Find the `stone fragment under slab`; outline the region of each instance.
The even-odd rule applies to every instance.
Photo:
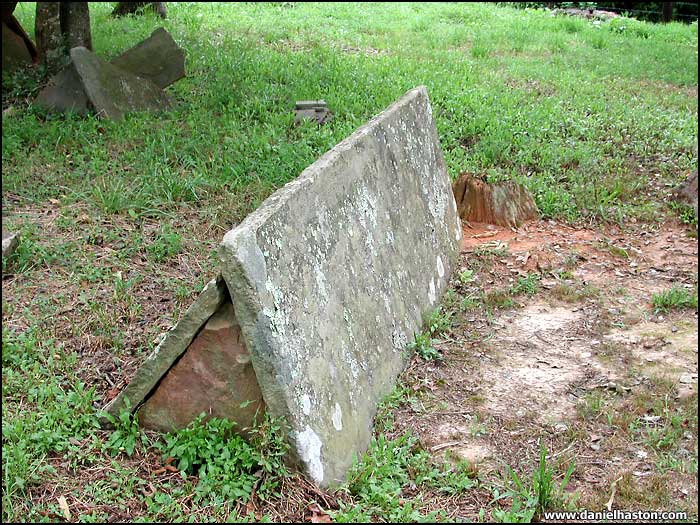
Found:
[[[156,388],[161,380],[185,352],[207,322],[226,302],[231,302],[223,278],[219,277],[210,281],[204,288],[196,300],[182,316],[175,326],[166,333],[153,351],[146,359],[128,385],[103,409],[114,417],[119,417],[120,412],[128,407],[132,411],[137,410]]]
[[[343,481],[354,458],[366,450],[372,434],[372,422],[379,401],[389,393],[407,361],[406,346],[420,330],[424,317],[437,306],[459,252],[461,226],[425,87],[410,92],[309,166],[298,178],[276,192],[238,226],[226,234],[220,249],[222,270],[268,411],[287,420],[295,457],[313,480],[323,487]]]
[[[166,432],[186,427],[200,415],[227,419],[236,423],[238,431],[243,435],[264,415],[265,407],[248,351],[244,343],[228,292],[223,281],[220,277],[209,282],[200,295],[178,322],[165,336],[128,385],[104,410],[116,418],[124,408],[136,414],[140,425],[149,429]]]
[[[251,362],[250,355],[244,344],[231,302],[227,300],[205,324],[185,352],[162,379],[157,388],[138,411],[139,423],[145,427],[165,432],[185,427],[201,414],[234,421],[241,433],[252,427],[256,417],[264,415],[264,403]]]

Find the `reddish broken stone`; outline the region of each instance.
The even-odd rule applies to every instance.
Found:
[[[252,425],[257,414],[262,415],[264,404],[255,373],[237,321],[231,303],[226,301],[207,322],[182,356],[163,378],[152,394],[138,411],[139,423],[145,427],[166,432],[185,427],[202,413],[212,417],[225,418],[235,422],[241,432]]]

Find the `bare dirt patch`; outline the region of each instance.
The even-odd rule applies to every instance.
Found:
[[[435,344],[445,359],[439,363],[416,359],[404,378],[418,393],[417,398],[398,410],[397,427],[417,433],[424,447],[436,454],[473,462],[485,485],[503,486],[505,464],[526,475],[533,470],[540,442],[546,444],[552,465],[578,464],[569,486],[587,506],[608,504],[612,482],[621,477],[623,495],[612,508],[647,508],[651,501],[673,508],[693,510],[697,497],[696,471],[697,457],[697,408],[688,408],[697,398],[697,311],[684,310],[661,314],[652,309],[652,296],[675,285],[697,290],[697,242],[681,224],[669,223],[624,231],[611,227],[598,229],[576,228],[552,221],[534,221],[517,230],[483,224],[465,224],[462,258],[444,308],[453,313],[453,327]],[[539,290],[534,294],[517,293],[519,281],[536,273]],[[503,299],[493,304],[473,302],[498,292]],[[672,478],[674,490],[661,489]],[[472,282],[465,284],[460,275],[471,276]]]

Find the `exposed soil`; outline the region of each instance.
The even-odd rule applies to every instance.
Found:
[[[525,224],[517,230],[477,223],[465,224],[462,255],[444,303],[452,315],[452,327],[435,343],[443,361],[413,360],[401,379],[416,395],[395,411],[393,436],[410,430],[435,457],[470,461],[480,480],[477,488],[453,497],[423,492],[426,507],[445,510],[452,519],[478,519],[481,508],[488,520],[494,506],[510,504],[507,499],[494,504],[494,488],[507,484],[506,464],[526,478],[533,471],[541,442],[547,446],[549,459],[560,479],[570,462],[576,465],[568,490],[579,498],[579,506],[599,511],[609,502],[613,483],[620,479],[612,508],[649,510],[651,506],[697,513],[697,312],[688,309],[655,314],[651,295],[675,286],[697,287],[697,242],[681,224],[671,223],[628,230],[575,228],[558,222],[541,220]],[[76,208],[74,221],[87,221],[87,238],[60,224],[58,209],[25,210],[22,221],[32,221],[54,245],[74,245],[73,256],[96,262],[108,272],[92,284],[87,277],[67,275],[66,267],[49,265],[46,272],[3,276],[3,325],[25,330],[30,317],[41,319],[40,327],[82,356],[81,375],[105,402],[130,380],[156,334],[168,327],[192,296],[192,282],[207,281],[210,269],[193,263],[203,249],[195,239],[218,236],[184,228],[182,252],[155,271],[142,250],[129,259],[117,257],[122,249],[141,236],[147,244],[157,233],[157,224],[145,220],[138,230],[106,218],[90,218]],[[243,510],[285,521],[311,519],[313,500],[332,510],[347,494],[319,491],[300,476],[286,480],[288,499],[272,504],[251,501]],[[660,403],[683,417],[681,434],[668,450],[651,445],[646,431],[663,430],[664,419],[653,410]],[[539,286],[535,293],[503,294],[520,279],[537,273]],[[32,490],[34,504],[51,503],[56,487],[46,485]],[[150,456],[141,458],[144,479],[151,479],[160,459]],[[122,280],[136,279],[124,296],[115,295],[115,274]],[[117,335],[105,330],[117,317],[128,330]],[[140,515],[143,503],[133,500],[123,519]],[[188,281],[187,293],[176,298],[174,283]],[[480,298],[472,307],[461,307],[465,300]],[[76,484],[89,473],[76,473]],[[122,348],[113,349],[117,336]],[[55,468],[65,471],[57,458]]]
[[[652,295],[675,286],[697,287],[697,242],[683,226],[670,222],[651,230],[648,226],[632,231],[578,229],[551,221],[535,221],[517,230],[475,223],[465,225],[461,263],[453,278],[454,299],[506,289],[527,273],[539,273],[540,288],[535,295],[516,294],[515,304],[498,307],[487,313],[480,307],[461,313],[446,301],[445,307],[455,312],[452,329],[436,344],[445,359],[437,364],[415,359],[404,380],[419,390],[418,399],[399,409],[398,432],[410,429],[419,436],[424,447],[438,455],[475,461],[482,478],[502,485],[505,464],[521,472],[532,472],[542,439],[554,464],[577,463],[569,488],[591,509],[609,501],[612,481],[623,476],[626,496],[611,508],[645,508],[645,495],[658,490],[665,509],[697,511],[697,479],[692,466],[697,464],[697,408],[690,409],[691,419],[677,449],[669,452],[690,459],[689,468],[669,469],[658,467],[663,452],[644,442],[644,432],[632,432],[622,424],[642,424],[646,418],[657,423],[661,418],[651,416],[653,400],[665,397],[671,414],[697,401],[698,313],[687,309],[659,314],[652,309]],[[457,505],[455,517],[477,518],[478,507]],[[459,282],[460,271],[473,270],[473,283]],[[599,399],[604,409],[593,418],[588,414]],[[663,490],[646,485],[664,480]]]

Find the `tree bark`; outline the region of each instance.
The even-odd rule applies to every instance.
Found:
[[[44,64],[50,70],[54,70],[60,68],[65,60],[66,52],[61,32],[60,17],[60,2],[37,2],[36,6],[35,29],[35,35],[39,61]]]
[[[152,9],[163,19],[165,19],[167,15],[167,11],[164,2],[119,2],[113,11],[111,16],[118,17],[130,14],[137,14],[139,10]]]
[[[69,50],[74,47],[82,46],[92,50],[92,42],[88,2],[37,2],[35,24],[35,30],[38,52],[40,61],[45,64],[49,72],[59,69],[69,61]]]
[[[539,214],[536,204],[532,195],[525,187],[512,181],[495,184],[489,184],[467,173],[463,173],[458,180],[453,183],[452,187],[460,218],[465,221],[484,223],[516,228],[526,221],[538,218]]]
[[[666,23],[672,21],[673,17],[673,11],[675,2],[662,2],[662,22]]]
[[[60,23],[61,29],[67,49],[82,46],[92,51],[92,43],[90,21],[88,2],[60,2]]]

